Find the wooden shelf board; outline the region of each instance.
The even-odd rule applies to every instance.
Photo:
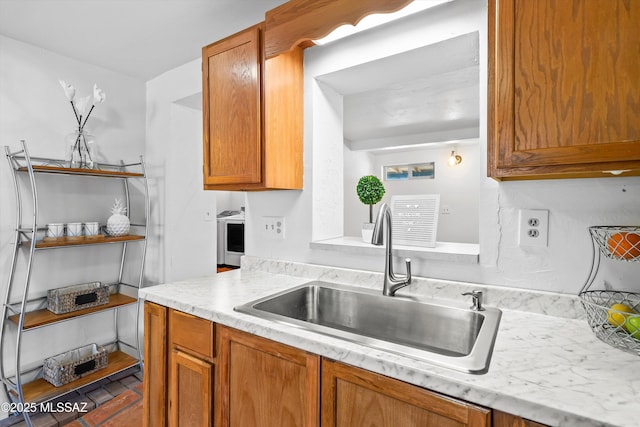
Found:
[[[126,172],[107,170],[88,169],[78,168],[69,168],[54,166],[49,166],[33,165],[34,172],[54,173],[74,175],[81,175],[105,177],[117,177],[121,178],[128,177],[144,177],[143,173]],[[22,167],[17,170],[25,173],[29,168],[26,167]]]
[[[23,393],[24,401],[32,403],[44,402],[69,392],[136,365],[140,362],[132,357],[121,351],[116,351],[108,354],[108,364],[106,368],[97,371],[70,383],[56,387],[41,378],[23,385]],[[12,390],[11,393],[17,397],[17,393]]]
[[[138,299],[122,294],[110,294],[108,303],[98,306],[62,314],[56,314],[46,309],[42,309],[26,313],[23,327],[24,331],[30,329],[89,314],[129,304],[135,303]],[[19,315],[13,315],[8,318],[17,325],[19,321]]]
[[[95,244],[111,243],[142,240],[146,237],[139,235],[129,235],[121,236],[107,236],[95,238],[83,238],[71,240],[71,239],[62,238],[55,240],[47,240],[49,241],[42,240],[36,242],[36,249],[71,246]],[[27,246],[31,244],[30,239],[22,243]]]

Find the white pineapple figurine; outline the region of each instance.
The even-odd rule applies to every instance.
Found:
[[[106,229],[108,234],[112,236],[123,236],[129,234],[130,226],[130,221],[126,214],[127,209],[120,199],[115,199],[115,203],[111,210],[112,215],[108,218],[107,223]]]

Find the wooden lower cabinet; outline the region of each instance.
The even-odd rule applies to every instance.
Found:
[[[173,427],[209,427],[213,425],[215,405],[214,405],[215,355],[215,326],[212,322],[169,308],[168,323],[168,339],[170,351],[168,373],[168,426]]]
[[[145,301],[144,311],[144,381],[143,426],[148,427],[182,426],[197,427],[213,427],[215,388],[216,384],[215,331],[213,322]]]
[[[320,356],[253,335],[228,328],[219,327],[220,356],[221,387],[223,420],[223,424],[232,427],[273,427],[317,427],[319,422],[319,392]]]
[[[143,425],[149,427],[175,426],[256,427],[355,427],[363,426],[385,427],[545,427],[540,424],[508,414],[481,407],[381,375],[321,357],[317,355],[152,303],[145,302],[145,345],[144,408]]]
[[[166,410],[167,396],[166,392],[167,348],[167,308],[150,302],[144,302],[144,370],[143,387],[144,391],[143,410],[143,427],[162,427],[166,425]]]
[[[214,404],[213,400],[214,366],[210,363],[178,350],[174,349],[171,354],[170,363],[169,390],[169,426],[191,426],[195,427],[212,425]]]
[[[390,378],[337,362],[323,359],[322,364],[322,427],[331,427],[372,426],[387,427],[431,426],[436,427],[487,427],[491,425],[491,410],[454,399]]]
[[[493,413],[493,427],[546,427],[548,426],[539,423],[521,418],[513,415],[498,411],[494,410]]]

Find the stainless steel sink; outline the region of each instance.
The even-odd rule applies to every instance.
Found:
[[[451,306],[411,298],[383,296],[381,292],[366,288],[347,286],[330,283],[315,281],[236,307],[236,311],[288,324],[376,348],[416,358],[442,366],[471,373],[485,373],[488,368],[501,314],[500,310],[488,307],[483,311],[475,311],[465,308],[469,301],[461,296],[461,306]]]

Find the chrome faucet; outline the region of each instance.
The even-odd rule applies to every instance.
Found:
[[[387,223],[386,240],[386,248],[385,269],[383,287],[383,295],[388,296],[394,296],[397,290],[410,284],[411,282],[411,261],[408,257],[405,261],[406,265],[406,276],[397,276],[393,271],[392,235],[392,219],[391,210],[387,204],[383,203],[379,210],[375,224],[371,243],[378,246],[383,245],[383,231],[385,219]]]

